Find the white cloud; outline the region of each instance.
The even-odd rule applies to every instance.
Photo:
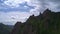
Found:
[[[5,1],[4,3],[9,6],[14,7],[18,7],[20,3],[27,2],[28,5],[31,6],[35,6],[35,8],[31,10],[30,9],[30,13],[36,14],[35,15],[35,16],[39,15],[39,11],[42,7],[40,6],[42,6],[40,1],[36,0],[7,0],[9,1]],[[25,6],[23,7],[27,7],[27,8],[29,7]]]
[[[34,14],[35,16],[39,15],[40,11],[42,8],[41,2],[36,0],[31,0],[31,1],[27,3],[27,4],[31,6],[35,6],[35,8],[31,10],[30,9],[30,13]]]
[[[40,2],[39,2],[36,0],[8,0],[3,2],[5,3],[3,4],[7,4],[6,5],[14,8],[15,7],[19,7],[19,4],[24,2],[28,2],[26,3],[30,6],[34,6],[36,7],[28,12],[22,12],[18,11],[14,12],[16,11],[11,12],[3,13],[5,12],[0,12],[0,22],[2,22],[6,24],[11,24],[11,23],[14,24],[18,21],[24,22],[28,19],[30,15],[34,14],[36,17],[39,13],[39,11],[40,9],[38,8],[41,8]],[[29,7],[25,6],[23,6],[27,8]],[[8,22],[9,22],[10,23],[8,23]]]
[[[42,9],[50,8],[51,10],[55,10],[56,12],[56,6],[57,8],[58,4],[56,4],[52,2],[51,2],[48,0],[43,1],[41,0],[6,0],[8,1],[4,1],[4,4],[8,6],[13,8],[18,7],[19,7],[19,4],[26,2],[27,2],[27,5],[31,6],[35,6],[35,8],[30,10],[29,12],[18,12],[20,11],[16,12],[11,12],[5,13],[1,12],[3,13],[0,12],[0,17],[1,21],[0,19],[1,22],[7,22],[5,23],[10,22],[14,24],[17,20],[18,21],[24,22],[30,15],[34,14],[35,16],[39,15],[39,12],[45,11]],[[29,7],[27,6],[23,6],[27,8]]]
[[[4,22],[2,23],[7,24],[14,25],[17,21],[25,22],[26,20],[27,19],[28,19],[31,14],[28,12],[11,12],[3,13],[5,12],[0,12],[0,22]],[[13,24],[11,24],[11,23],[12,23]]]
[[[8,1],[4,1],[4,5],[5,4],[9,6],[14,8],[15,7],[19,7],[19,4],[26,2],[29,2],[31,0],[6,0]]]

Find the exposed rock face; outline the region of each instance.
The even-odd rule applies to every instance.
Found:
[[[42,15],[41,12],[39,16],[33,16],[35,15],[30,16],[30,17],[25,23],[17,22],[14,27],[14,28],[11,33],[12,34],[58,34],[59,33],[58,29],[59,31],[60,21],[60,13],[58,12],[59,13],[50,12],[52,11],[48,9],[44,11]],[[58,32],[57,33],[57,31],[58,31]]]

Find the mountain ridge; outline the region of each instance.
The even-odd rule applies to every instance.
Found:
[[[30,19],[27,19],[27,21],[25,23],[17,22],[14,27],[11,33],[12,34],[59,34],[60,32],[60,28],[59,30],[60,26],[59,28],[60,24],[60,12],[52,12],[51,10],[47,9],[41,14],[41,12],[39,16],[35,16],[33,15],[28,18]]]

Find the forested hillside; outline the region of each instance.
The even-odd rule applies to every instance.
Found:
[[[35,15],[30,16],[28,20],[24,23],[18,22],[15,24],[14,28],[11,33],[12,34],[60,34],[60,12],[54,12],[48,9],[46,9],[41,15],[41,12],[39,16],[33,16]]]
[[[0,23],[0,34],[10,34],[13,26],[12,27],[8,27],[11,25],[5,25],[2,23]]]

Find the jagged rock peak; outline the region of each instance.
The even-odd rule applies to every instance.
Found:
[[[37,18],[41,18],[42,17],[42,13],[40,11],[40,13],[37,17]]]
[[[21,24],[21,22],[17,22],[16,24]]]
[[[42,15],[41,11],[40,14],[37,16],[41,16]]]
[[[43,12],[43,16],[44,15],[51,13],[51,10],[47,9]]]
[[[47,9],[42,13],[47,13],[51,12],[51,10]]]
[[[30,19],[36,17],[33,15],[28,18]]]
[[[52,11],[48,9],[48,8],[44,11],[50,11]]]
[[[34,17],[34,15],[33,15],[29,17]]]

